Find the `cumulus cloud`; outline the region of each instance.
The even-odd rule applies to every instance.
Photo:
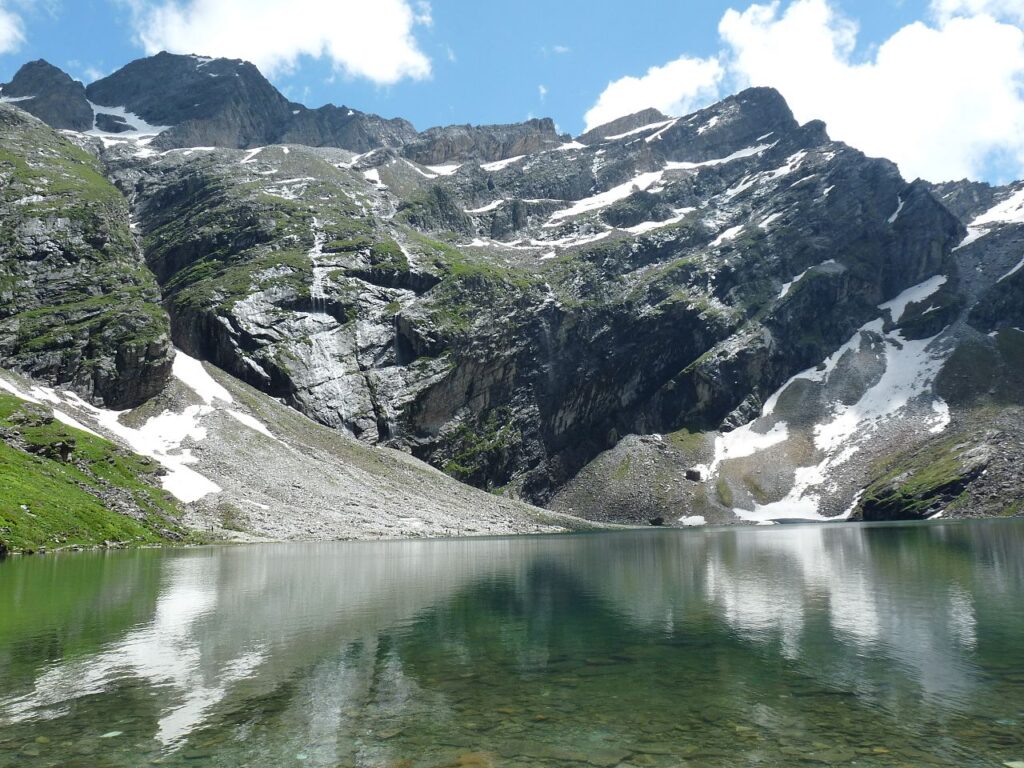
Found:
[[[957,16],[971,16],[987,14],[997,18],[1024,23],[1024,0],[932,0],[931,7],[932,11],[941,22]]]
[[[1024,31],[987,15],[948,17],[933,27],[919,21],[902,28],[880,45],[869,60],[857,61],[852,56],[857,40],[857,27],[823,0],[795,0],[780,14],[779,3],[755,5],[743,12],[727,11],[720,24],[720,33],[730,50],[729,67],[737,85],[772,85],[783,93],[799,120],[825,119],[833,137],[847,142],[870,154],[889,157],[898,163],[905,175],[933,180],[982,176],[994,153],[1014,167],[1005,169],[1013,176],[1024,170],[1024,96],[1020,84],[1024,73]]]
[[[609,83],[597,101],[584,117],[587,130],[628,114],[652,107],[669,114],[684,114],[718,96],[720,83],[725,73],[723,67],[716,58],[701,59],[683,56],[662,66],[651,67],[642,77],[627,76]]]
[[[270,74],[293,68],[302,56],[331,59],[336,68],[350,76],[366,78],[380,85],[390,85],[405,78],[424,79],[431,75],[431,62],[420,48],[414,34],[416,27],[432,24],[429,2],[402,0],[332,0],[328,3],[321,0],[126,0],[132,6],[136,35],[148,54],[163,50],[246,59]]]
[[[872,155],[888,157],[898,163],[905,175],[937,181],[964,177],[981,178],[996,176],[1004,180],[1024,174],[1024,31],[1010,22],[1014,13],[1024,16],[1022,0],[933,0],[931,23],[917,21],[900,29],[865,56],[857,53],[858,26],[826,0],[796,0],[749,5],[745,11],[727,10],[718,27],[724,45],[719,57],[725,72],[712,79],[690,99],[675,99],[678,92],[692,93],[693,73],[680,72],[673,78],[624,78],[609,85],[586,117],[588,127],[649,105],[679,115],[748,85],[768,85],[780,90],[801,122],[817,118],[827,121],[831,135]],[[999,171],[991,172],[997,158]]]
[[[0,54],[10,53],[16,51],[24,41],[24,28],[20,17],[6,8],[0,2]]]

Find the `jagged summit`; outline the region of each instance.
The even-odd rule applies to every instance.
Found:
[[[596,141],[614,136],[627,134],[637,129],[666,123],[672,119],[656,109],[650,108],[625,116],[621,117],[596,127],[578,136],[577,140],[585,144],[590,144]]]
[[[0,94],[2,100],[15,103],[22,109],[34,115],[55,128],[83,131],[93,128],[93,113],[87,100],[85,87],[58,68],[42,59],[24,64],[17,72],[11,82],[3,85]]]
[[[241,60],[162,52],[133,62],[86,87],[47,62],[34,62],[23,67],[14,80],[5,87],[2,95],[56,128],[113,135],[147,135],[154,147],[163,149],[208,146],[245,149],[282,143],[341,148],[360,153],[384,147],[396,148],[415,162],[438,165],[469,160],[491,162],[552,148],[569,139],[558,135],[550,118],[509,125],[435,127],[420,133],[406,119],[388,119],[345,106],[326,105],[315,110],[287,99],[250,63]]]

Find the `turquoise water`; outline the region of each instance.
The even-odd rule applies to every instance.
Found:
[[[764,529],[645,531],[564,537],[283,545],[45,556],[0,562],[0,766],[268,766],[792,766],[997,766],[1024,758],[1024,520],[906,526],[787,526]]]

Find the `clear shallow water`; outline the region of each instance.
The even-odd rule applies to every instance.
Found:
[[[0,766],[41,766],[404,766],[996,766],[1024,758],[1024,520],[877,528],[851,525],[642,532],[564,537],[267,546],[52,556],[0,562]]]

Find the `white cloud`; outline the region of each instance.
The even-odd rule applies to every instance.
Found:
[[[830,135],[872,155],[887,157],[897,162],[905,176],[939,180],[998,176],[1001,181],[1024,174],[1024,30],[1002,20],[1024,17],[1024,0],[933,0],[931,23],[918,21],[901,28],[866,55],[857,51],[858,27],[826,0],[793,0],[785,5],[778,1],[725,12],[719,27],[724,46],[720,56],[725,74],[715,60],[680,59],[639,78],[627,78],[611,83],[585,117],[588,127],[651,105],[671,114],[682,114],[716,99],[726,88],[731,92],[752,84],[779,88],[801,123],[818,117],[828,123]],[[694,73],[702,63],[708,75],[701,81]],[[992,173],[995,159],[1000,167]]]
[[[651,67],[643,77],[628,76],[609,83],[595,104],[584,116],[587,131],[622,116],[653,107],[670,114],[684,114],[718,96],[720,83],[724,75],[723,67],[716,58],[702,59],[683,56],[660,67]]]
[[[149,54],[162,50],[246,59],[267,73],[293,68],[301,56],[326,57],[349,76],[366,78],[384,86],[405,78],[422,79],[431,76],[431,63],[414,38],[415,27],[432,25],[429,2],[402,0],[332,0],[328,3],[321,0],[127,0],[132,8],[138,39]]]
[[[552,51],[557,54],[562,55],[569,53],[571,51],[570,47],[563,45],[555,45],[552,47]]]
[[[1024,70],[1024,31],[986,15],[946,18],[933,27],[918,21],[905,27],[883,42],[866,62],[852,58],[857,38],[857,25],[841,16],[824,0],[795,0],[780,14],[779,3],[752,6],[742,13],[729,10],[720,23],[720,33],[730,50],[729,69],[738,85],[771,85],[783,92],[799,121],[821,118],[828,123],[831,135],[871,154],[892,158],[906,175],[934,180],[983,176],[987,161],[997,152],[1014,166],[1005,170],[1014,175],[1024,170],[1024,95],[1020,89]]]
[[[999,19],[1005,19],[1024,24],[1024,0],[932,0],[931,10],[940,21],[945,21],[957,16],[973,16],[983,14],[987,14]]]
[[[11,53],[17,50],[25,40],[24,29],[21,18],[16,14],[8,10],[0,3],[0,54]]]
[[[548,93],[548,89],[545,85],[542,84],[538,85],[539,100],[544,101]]]

